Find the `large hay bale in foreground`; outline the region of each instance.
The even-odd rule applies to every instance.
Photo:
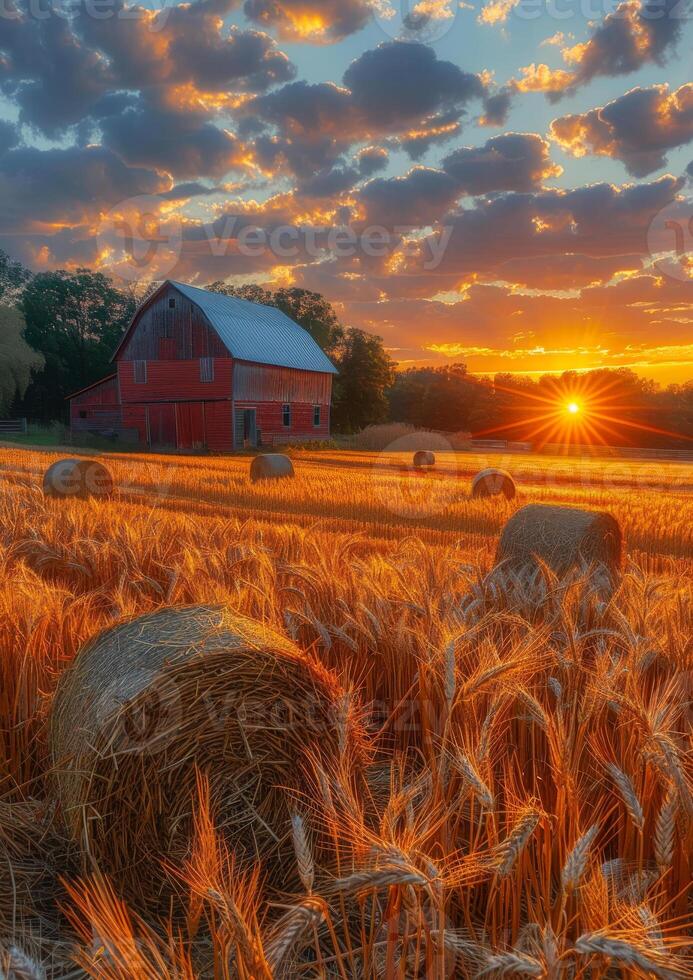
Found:
[[[559,506],[529,505],[518,511],[507,523],[503,529],[496,555],[496,564],[503,562],[507,568],[519,571],[536,568],[538,558],[561,577],[576,567],[585,566],[601,566],[613,577],[617,576],[622,557],[622,534],[618,522],[609,514]]]
[[[113,479],[108,469],[95,459],[85,459],[69,458],[54,462],[45,473],[43,481],[43,491],[46,496],[61,498],[76,497],[80,498],[110,496],[114,489]]]
[[[269,479],[291,478],[295,475],[292,461],[288,456],[281,454],[265,454],[256,457],[251,464],[250,477],[253,482]]]
[[[241,858],[263,861],[273,879],[285,883],[294,867],[289,810],[292,792],[302,789],[309,754],[330,772],[339,760],[357,773],[363,756],[363,733],[335,676],[282,637],[222,607],[167,608],[106,630],[86,645],[61,678],[54,699],[50,723],[50,743],[57,793],[71,839],[82,848],[86,867],[96,865],[116,880],[124,893],[140,905],[167,895],[169,886],[161,861],[178,866],[188,851],[198,771],[208,776],[215,819],[229,846]]]
[[[435,466],[436,460],[435,454],[433,452],[420,450],[414,454],[414,466],[418,468],[429,467]]]
[[[516,495],[516,486],[511,474],[506,470],[494,468],[488,468],[481,471],[472,479],[472,498],[484,498],[502,494],[508,499],[513,499]]]

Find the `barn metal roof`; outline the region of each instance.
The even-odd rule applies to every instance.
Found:
[[[278,309],[212,292],[172,280],[169,283],[199,307],[233,357],[239,360],[316,372],[336,374],[337,370],[316,342],[307,331]]]

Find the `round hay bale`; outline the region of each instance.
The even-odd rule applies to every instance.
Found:
[[[251,464],[250,477],[253,482],[261,480],[270,479],[293,478],[295,474],[293,464],[291,460],[288,456],[281,454],[264,454],[256,457]]]
[[[436,458],[434,452],[419,450],[414,455],[414,466],[418,468],[435,466]]]
[[[483,498],[501,494],[508,499],[513,499],[516,495],[516,485],[510,473],[502,469],[488,468],[481,471],[472,479],[472,498]]]
[[[620,569],[622,557],[622,534],[618,522],[609,514],[559,506],[529,505],[519,510],[506,524],[502,532],[496,555],[496,563],[504,562],[509,569],[521,571],[537,567],[538,558],[561,577],[580,565],[603,566],[614,578]]]
[[[85,498],[93,496],[110,496],[114,489],[113,479],[108,469],[101,463],[94,459],[67,458],[53,463],[45,473],[43,481],[43,491],[46,496],[61,498],[74,497]]]
[[[341,761],[357,775],[364,757],[364,735],[351,704],[334,675],[281,636],[220,606],[166,608],[106,630],[87,644],[59,680],[50,717],[49,736],[57,795],[71,840],[81,847],[86,863],[110,874],[137,905],[166,898],[172,888],[161,862],[179,867],[189,848],[198,774],[208,777],[213,816],[230,849],[247,860],[262,860],[271,880],[285,882],[295,864],[291,841],[290,805],[292,794],[304,788],[309,755],[329,772]]]

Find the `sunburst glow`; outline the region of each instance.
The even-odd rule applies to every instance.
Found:
[[[630,445],[634,431],[673,435],[669,430],[653,425],[637,414],[632,397],[624,388],[618,373],[604,373],[600,377],[576,374],[572,372],[553,379],[547,379],[541,392],[532,392],[495,383],[496,392],[515,396],[514,408],[509,410],[506,421],[501,425],[473,433],[477,438],[495,435],[517,440],[531,442],[538,450],[548,444],[567,449],[572,446],[599,445],[611,446]]]

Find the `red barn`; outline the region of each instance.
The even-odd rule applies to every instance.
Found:
[[[120,436],[149,446],[220,451],[329,437],[332,379],[337,370],[310,335],[280,310],[168,280],[140,306],[114,355],[116,373],[70,397],[71,430]]]

